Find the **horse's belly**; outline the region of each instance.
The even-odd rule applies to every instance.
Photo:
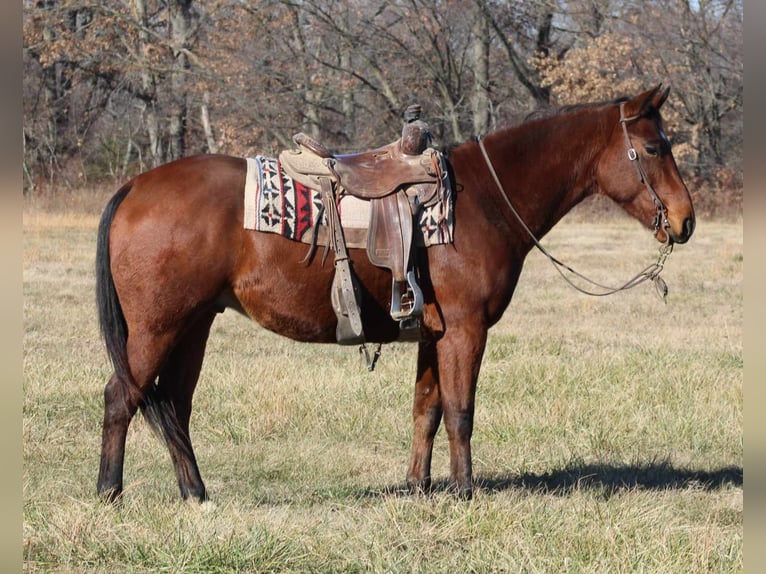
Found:
[[[276,333],[298,341],[313,342],[334,342],[335,316],[328,301],[320,301],[309,291],[298,289],[290,289],[283,293],[271,289],[259,290],[237,293],[237,298],[245,313],[263,327]]]
[[[297,341],[331,343],[336,341],[335,334],[337,319],[331,303],[331,291],[334,269],[331,259],[321,266],[321,250],[309,267],[301,262],[307,246],[283,240],[275,243],[265,256],[257,257],[258,263],[250,268],[239,280],[234,282],[232,292],[244,312],[264,328]],[[389,315],[390,302],[391,274],[370,264],[363,249],[352,254],[353,267],[361,288],[362,300],[360,304],[365,333],[370,341],[390,341],[396,339],[398,328]],[[228,307],[238,308],[234,303]],[[296,251],[295,245],[301,246]]]

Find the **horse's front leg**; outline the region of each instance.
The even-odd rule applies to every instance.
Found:
[[[438,429],[442,416],[442,410],[438,376],[438,366],[436,358],[436,343],[432,341],[424,341],[419,343],[417,366],[417,376],[413,408],[413,417],[414,431],[410,466],[407,476],[407,482],[411,490],[415,492],[421,492],[429,490],[431,485],[431,463],[434,437]]]
[[[434,438],[443,415],[448,437],[450,452],[450,481],[461,497],[470,498],[472,494],[471,438],[473,427],[475,389],[486,341],[487,330],[480,325],[465,326],[460,329],[452,329],[437,342],[427,341],[420,343],[418,357],[418,370],[413,409],[414,432],[411,461],[407,477],[408,483],[413,490],[427,490],[431,483],[431,461]]]
[[[450,483],[460,497],[471,499],[473,490],[472,478],[471,441],[473,426],[476,385],[487,337],[487,328],[482,325],[464,325],[458,328],[449,330],[437,344],[438,368],[443,416],[449,444],[450,458]]]

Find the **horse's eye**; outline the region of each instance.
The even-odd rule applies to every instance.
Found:
[[[646,152],[649,156],[655,157],[659,155],[659,150],[657,147],[648,145],[644,147]]]

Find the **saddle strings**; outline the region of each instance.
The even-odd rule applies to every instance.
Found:
[[[578,272],[556,258],[541,244],[516,210],[503,187],[485,148],[482,138],[476,138],[490,173],[501,195],[518,221],[533,241],[535,246],[548,258],[565,281],[577,291],[590,296],[606,296],[632,288],[651,279],[659,296],[665,303],[668,291],[667,284],[660,276],[667,258],[673,250],[673,243],[667,242],[660,247],[657,261],[649,265],[619,287],[610,287],[597,282]],[[591,291],[576,284],[566,275],[562,269],[566,270],[593,286],[603,290],[602,292]]]

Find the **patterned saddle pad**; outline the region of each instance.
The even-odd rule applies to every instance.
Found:
[[[309,188],[287,176],[282,170],[278,159],[261,156],[247,159],[247,171],[244,194],[244,228],[278,234],[296,241],[311,242],[313,228],[318,224],[323,227],[324,222],[319,220],[322,207],[321,192]],[[421,208],[416,215],[419,225],[415,227],[414,238],[417,245],[424,246],[451,243],[453,228],[453,211],[452,198],[450,193],[445,201]],[[366,230],[370,221],[369,202],[347,195],[339,203],[341,224],[345,231],[347,247],[360,248],[366,247]]]

